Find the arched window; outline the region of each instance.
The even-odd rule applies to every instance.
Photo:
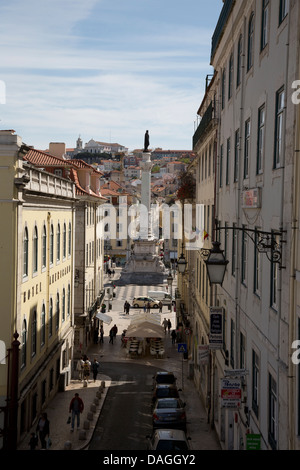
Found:
[[[33,234],[33,271],[35,274],[38,270],[38,231],[36,226],[35,226]]]
[[[242,43],[243,39],[242,35],[240,35],[238,43],[237,52],[237,78],[236,83],[237,87],[241,84],[242,72],[242,63],[243,57],[242,59],[243,51],[243,45]]]
[[[28,275],[28,231],[27,227],[25,227],[23,237],[23,277],[29,276]]]
[[[249,71],[253,65],[254,51],[254,13],[252,13],[249,20],[248,31],[248,47],[247,66],[247,71]]]
[[[71,223],[69,223],[69,234],[68,239],[69,237],[68,244],[68,255],[71,256],[72,242],[72,232]]]
[[[46,324],[45,311],[45,307],[44,303],[42,307],[41,318],[41,346],[44,346],[45,344],[45,340]]]
[[[68,294],[67,303],[67,315],[70,316],[70,306],[71,308],[70,301],[71,303],[71,298],[70,283],[68,286],[68,292],[67,296]]]
[[[36,355],[37,349],[37,315],[36,310],[34,310],[32,316],[32,320],[31,339],[32,345],[31,349],[32,357]]]
[[[42,241],[42,267],[44,268],[46,267],[47,259],[47,236],[46,227],[45,224],[43,228]]]
[[[27,324],[26,320],[23,321],[22,330],[22,335],[21,354],[21,368],[24,368],[26,365],[27,347]]]
[[[58,222],[57,231],[57,261],[61,260],[60,259],[60,225]]]
[[[62,321],[65,321],[65,313],[66,301],[65,292],[65,288],[63,288],[62,303]]]
[[[50,264],[53,264],[54,258],[54,230],[53,225],[51,225],[50,234]]]
[[[67,238],[66,225],[64,222],[63,233],[63,258],[66,258],[67,246]]]
[[[57,331],[59,327],[60,315],[60,304],[59,293],[57,293],[56,302],[56,329]]]
[[[52,298],[50,298],[49,307],[49,337],[51,337],[53,333],[53,302]]]

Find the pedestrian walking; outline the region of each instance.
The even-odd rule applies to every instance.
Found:
[[[147,304],[147,312],[151,313],[150,312],[151,305],[149,301]]]
[[[110,330],[109,335],[110,338],[109,343],[113,344],[114,335],[113,326]]]
[[[99,363],[96,359],[97,358],[95,358],[92,364],[92,370],[94,382],[96,381],[98,372],[99,372],[99,368],[100,364]]]
[[[124,313],[126,313],[127,309],[127,299],[124,304]]]
[[[163,305],[161,301],[159,301],[159,313],[162,313],[162,309]]]
[[[177,335],[176,330],[172,330],[171,336],[172,340],[172,344],[175,344],[176,342]]]
[[[75,393],[75,395],[72,399],[69,406],[69,413],[72,413],[71,422],[71,431],[74,431],[75,418],[77,418],[77,430],[80,426],[80,414],[83,412],[84,406],[83,400],[80,397],[78,393]]]
[[[172,325],[171,326],[171,322],[169,318],[167,322],[168,333],[170,334],[170,330]]]
[[[118,330],[117,325],[116,327],[116,323],[112,328],[114,337],[116,337]]]
[[[165,333],[166,335],[166,331],[168,324],[168,322],[165,317],[162,323],[162,324],[164,328]]]
[[[91,363],[88,358],[88,357],[85,356],[84,359],[83,371],[84,379],[87,385],[89,379],[90,373]]]
[[[50,435],[50,423],[47,417],[47,413],[42,413],[41,417],[40,417],[36,428],[36,432],[38,433],[40,440],[42,449],[46,449],[46,437]]]
[[[102,324],[100,327],[100,340],[99,342],[101,343],[105,342],[103,340],[104,335],[104,331],[103,326]]]
[[[129,315],[130,308],[130,304],[131,303],[127,302],[126,310],[126,314]]]
[[[81,382],[83,379],[83,374],[84,364],[83,357],[81,357],[77,362],[76,369],[78,372],[78,378]]]

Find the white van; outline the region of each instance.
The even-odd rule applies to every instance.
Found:
[[[154,299],[154,300],[161,301],[163,305],[171,305],[172,302],[171,295],[164,291],[148,291],[148,296]]]

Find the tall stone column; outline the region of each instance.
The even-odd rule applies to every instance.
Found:
[[[151,159],[151,152],[147,151],[143,151],[143,158],[141,164],[140,164],[142,172],[141,198],[141,203],[142,205],[140,217],[140,237],[145,240],[148,240],[151,235],[151,220],[150,216],[151,200],[151,170],[153,165]]]

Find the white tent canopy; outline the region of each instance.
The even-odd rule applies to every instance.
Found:
[[[159,314],[153,313],[136,313],[132,318],[130,325],[138,324],[142,323],[146,321],[150,323],[157,324],[159,324],[160,326],[161,319]]]
[[[129,326],[126,332],[126,336],[128,337],[145,338],[163,338],[164,336],[164,328],[160,325],[146,321],[140,323],[132,325]]]

